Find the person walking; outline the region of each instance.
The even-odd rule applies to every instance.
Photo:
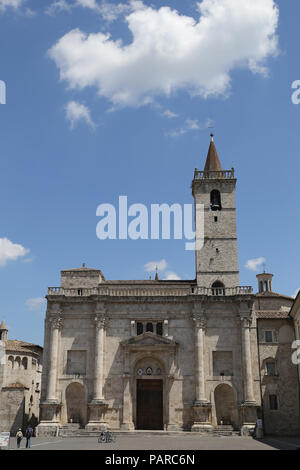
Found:
[[[21,441],[23,438],[23,434],[21,430],[21,428],[19,428],[17,434],[16,433],[17,443],[17,448],[20,448]]]
[[[30,448],[31,446],[31,438],[33,434],[33,430],[31,426],[32,425],[29,425],[26,431],[25,438],[26,436],[26,448]]]

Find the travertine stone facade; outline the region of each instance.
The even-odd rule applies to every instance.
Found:
[[[70,423],[93,429],[105,428],[130,430],[141,429],[189,430],[209,433],[218,425],[229,425],[243,433],[253,431],[258,417],[263,417],[266,433],[297,433],[299,422],[299,411],[297,367],[291,364],[289,345],[294,333],[293,322],[288,313],[293,299],[273,293],[271,283],[266,283],[266,290],[254,295],[251,287],[239,287],[238,260],[236,230],[234,170],[223,171],[212,139],[210,146],[204,172],[195,171],[192,187],[196,205],[204,203],[205,241],[203,249],[196,252],[196,279],[188,281],[107,281],[100,270],[85,267],[61,271],[61,287],[49,287],[45,326],[44,359],[41,400],[41,420],[38,433],[53,434],[60,427]],[[276,331],[270,345],[270,333],[266,334],[268,344],[264,344],[265,330]],[[276,362],[275,369],[279,375],[275,375],[270,359]]]
[[[35,427],[38,423],[41,386],[42,368],[42,356],[43,350],[40,346],[16,340],[11,340],[7,339],[7,335],[8,331],[3,321],[0,327],[0,432],[10,432],[13,436],[19,428],[25,429],[29,422]]]

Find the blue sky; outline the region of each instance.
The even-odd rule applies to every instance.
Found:
[[[247,261],[265,258],[268,271],[274,272],[273,290],[292,296],[300,286],[299,221],[299,152],[300,107],[292,103],[292,83],[300,77],[298,44],[300,5],[298,1],[248,0],[205,0],[201,3],[186,1],[105,2],[90,0],[0,0],[0,79],[7,84],[6,105],[0,105],[0,151],[1,173],[0,198],[0,274],[1,280],[0,319],[4,318],[9,328],[9,337],[42,344],[45,307],[41,300],[46,294],[48,286],[59,286],[60,269],[82,266],[83,261],[89,266],[101,269],[107,279],[146,279],[153,273],[145,271],[145,263],[166,260],[159,277],[176,276],[181,279],[194,279],[194,254],[185,250],[185,240],[99,240],[96,236],[96,207],[102,203],[117,204],[119,195],[128,195],[128,204],[192,203],[191,184],[194,168],[203,169],[209,144],[209,123],[213,122],[216,146],[224,169],[235,167],[237,178],[237,217],[239,244],[240,284],[256,286],[256,275],[263,267],[258,265],[256,271],[246,268]]]

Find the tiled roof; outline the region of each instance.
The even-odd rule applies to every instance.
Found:
[[[157,284],[166,285],[172,285],[177,284],[181,286],[184,285],[195,285],[195,280],[160,280],[148,279],[146,280],[107,280],[103,283],[99,284],[99,286],[103,286],[108,284],[115,285],[121,284],[126,285],[144,285],[142,284],[151,285],[159,285]]]
[[[294,299],[295,298],[291,297],[281,294],[270,291],[266,291],[264,292],[256,293],[255,295],[256,297],[271,298],[275,298],[275,297],[279,298],[283,298],[288,299],[293,301]]]
[[[17,381],[17,382],[4,386],[3,388],[16,388],[20,389],[23,388],[21,389],[29,388],[27,387],[23,384]]]
[[[289,311],[256,311],[256,316],[258,319],[260,318],[264,319],[262,318],[286,319],[291,319],[289,315]]]
[[[6,343],[6,350],[11,351],[22,352],[27,353],[25,352],[36,354],[38,353],[34,350],[36,348],[43,349],[41,346],[34,344],[22,341],[16,340],[7,340]]]

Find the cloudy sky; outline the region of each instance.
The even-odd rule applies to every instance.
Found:
[[[118,205],[119,195],[126,195],[129,204],[189,204],[193,203],[190,186],[195,167],[203,169],[212,129],[223,169],[236,169],[240,276],[240,285],[256,285],[256,274],[264,268],[274,273],[274,290],[293,296],[300,286],[299,223],[299,151],[300,106],[292,103],[292,83],[300,78],[298,43],[300,39],[298,24],[300,5],[297,0],[204,0],[200,2],[183,0],[130,0],[119,3],[99,0],[0,0],[0,79],[6,86],[6,104],[0,104],[0,151],[1,173],[0,198],[0,322],[3,317],[10,329],[9,336],[43,344],[44,298],[48,286],[59,286],[59,270],[83,265],[100,268],[107,279],[147,279],[158,271],[161,279],[191,279],[195,278],[193,253],[185,250],[185,240],[100,240],[96,237],[97,205],[104,203]]]

